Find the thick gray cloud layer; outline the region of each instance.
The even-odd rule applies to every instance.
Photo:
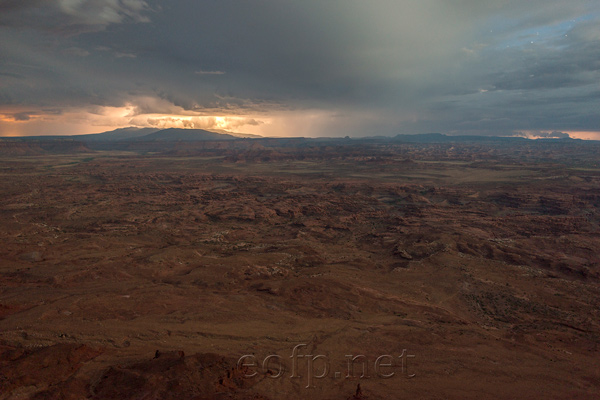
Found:
[[[182,109],[194,115],[263,114],[315,110],[329,116],[306,134],[359,135],[426,132],[502,134],[524,131],[600,131],[600,3],[592,1],[531,0],[527,2],[508,0],[325,0],[230,0],[208,1],[186,0],[167,1],[137,0],[0,0],[0,109],[14,109],[14,119],[27,123],[32,116],[84,108],[93,111],[95,107],[133,105],[137,114],[168,114]]]

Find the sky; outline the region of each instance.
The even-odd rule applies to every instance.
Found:
[[[321,0],[0,0],[0,136],[75,134],[100,132],[128,126],[165,128],[171,127],[217,129],[273,136],[302,136],[357,137],[435,132],[457,134],[600,139],[600,0],[585,0]]]

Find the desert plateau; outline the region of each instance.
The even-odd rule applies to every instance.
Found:
[[[599,144],[574,141],[403,143],[390,141],[237,139],[229,141],[175,142],[159,151],[150,144],[129,142],[114,150],[91,144],[0,141],[0,399],[512,399],[516,398],[597,399],[600,395],[600,179]]]

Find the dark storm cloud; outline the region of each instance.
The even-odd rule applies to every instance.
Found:
[[[566,3],[555,0],[514,1],[510,0],[461,0],[450,2],[439,0],[371,0],[290,1],[282,0],[242,1],[61,0],[49,1],[0,1],[0,80],[0,103],[32,107],[133,106],[135,115],[151,112],[169,114],[181,109],[197,113],[277,112],[312,109],[330,113],[326,124],[314,128],[314,134],[368,134],[428,131],[507,134],[521,130],[558,131],[598,129],[598,85],[600,78],[600,4],[583,0]]]
[[[511,70],[499,72],[492,76],[491,82],[495,90],[544,89],[549,89],[573,86],[583,86],[597,83],[600,69],[600,38],[587,38],[581,33],[586,32],[593,34],[594,29],[598,35],[597,26],[588,23],[573,29],[569,30],[565,35],[547,45],[538,45],[534,42],[532,46],[523,49],[502,52],[512,60],[517,59],[522,61]]]
[[[0,3],[0,25],[10,26],[21,29],[29,28],[52,31],[56,33],[69,34],[77,34],[88,31],[100,30],[110,24],[128,22],[148,22],[149,18],[145,15],[150,9],[148,5],[144,0],[8,0]]]
[[[8,73],[0,72],[0,77],[7,77],[19,79],[24,77],[23,76],[19,74],[13,73]]]
[[[29,113],[21,112],[23,113],[17,113],[13,115],[14,120],[17,121],[27,121],[31,119]]]
[[[0,3],[0,10],[5,17],[7,13],[12,12],[19,10],[24,10],[41,5],[43,2],[43,0],[5,0]]]

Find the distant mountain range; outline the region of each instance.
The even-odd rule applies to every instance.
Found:
[[[136,141],[187,141],[208,141],[231,140],[239,139],[237,137],[230,134],[219,133],[200,129],[186,129],[170,128],[168,129],[160,130],[144,135],[132,139]]]
[[[200,129],[189,129],[171,128],[165,129],[128,127],[96,134],[79,135],[71,136],[71,138],[87,142],[126,141],[207,141],[234,140],[240,138],[258,138],[261,136],[249,134],[232,133],[224,131],[212,131]]]
[[[221,130],[188,129],[174,128],[163,129],[153,128],[144,128],[128,127],[100,133],[93,134],[54,136],[37,136],[1,138],[0,140],[28,141],[74,140],[92,145],[96,144],[106,146],[116,142],[133,144],[143,142],[151,143],[199,142],[230,141],[243,138],[264,141],[288,141],[292,139],[314,143],[338,143],[342,142],[367,143],[454,143],[477,142],[513,143],[534,141],[523,137],[514,137],[462,135],[452,136],[439,133],[409,134],[400,134],[392,137],[380,136],[357,138],[333,138],[329,137],[309,138],[268,138],[257,135],[241,133],[234,133]],[[581,141],[580,139],[562,138],[560,139],[542,139],[543,142],[563,143],[568,142]]]
[[[425,133],[423,134],[400,134],[395,136],[388,140],[399,142],[412,143],[442,143],[465,142],[517,142],[528,141],[529,139],[523,137],[513,136],[506,137],[498,136],[485,136],[463,135],[450,136],[439,133]],[[563,140],[561,139],[551,139],[554,140]]]
[[[123,128],[96,134],[90,134],[78,135],[70,136],[74,139],[84,141],[119,141],[137,139],[156,132],[161,130],[154,128],[141,128],[130,127],[126,128]]]

